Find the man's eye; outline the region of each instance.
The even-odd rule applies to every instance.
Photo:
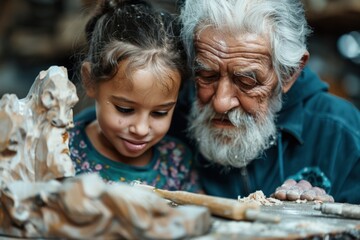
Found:
[[[206,84],[211,83],[218,80],[219,78],[219,74],[215,73],[209,73],[197,72],[196,75],[196,80],[200,82],[200,83],[204,83]]]
[[[134,110],[135,109],[122,107],[118,106],[115,106],[116,110],[121,113],[132,113]]]
[[[249,76],[238,76],[233,79],[233,80],[236,85],[241,89],[245,90],[249,90],[257,86],[258,84],[258,83],[256,79]]]
[[[156,117],[162,117],[167,115],[169,113],[166,111],[154,111],[156,112],[152,112],[152,115]]]

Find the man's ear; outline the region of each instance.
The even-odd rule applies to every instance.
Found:
[[[283,93],[285,93],[289,91],[292,85],[293,85],[307,63],[309,59],[310,55],[308,51],[306,51],[302,57],[300,61],[300,65],[297,71],[295,71],[289,80],[284,84],[282,89]]]
[[[87,96],[91,98],[95,98],[96,94],[96,89],[93,82],[91,80],[91,66],[90,62],[84,62],[81,67],[81,73],[82,83],[85,89],[86,93]]]

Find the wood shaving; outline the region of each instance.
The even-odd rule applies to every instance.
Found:
[[[283,204],[283,202],[277,199],[269,197],[268,199],[260,189],[259,191],[257,191],[248,195],[248,197],[240,198],[240,196],[238,197],[238,201],[242,203],[246,203],[253,202],[261,206],[268,206],[279,205]]]

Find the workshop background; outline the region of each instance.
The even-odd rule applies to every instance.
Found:
[[[25,97],[34,80],[41,70],[45,70],[52,65],[65,66],[68,70],[69,78],[73,81],[74,65],[78,60],[78,52],[83,48],[84,40],[83,29],[87,19],[86,15],[92,8],[96,1],[90,0],[0,0],[0,97],[5,93],[14,93],[20,98]],[[360,110],[360,0],[303,0],[307,13],[308,21],[313,31],[308,43],[310,54],[310,67],[320,75],[322,79],[329,83],[331,92],[354,103]],[[172,12],[176,12],[180,0],[152,0],[153,3]],[[89,102],[81,100],[74,109],[75,113],[87,106]],[[83,99],[83,94],[79,91],[79,96]]]

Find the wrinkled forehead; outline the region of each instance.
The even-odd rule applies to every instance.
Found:
[[[269,60],[271,55],[271,51],[270,44],[267,38],[255,33],[244,32],[240,32],[234,33],[234,31],[229,30],[225,29],[221,29],[209,26],[209,27],[203,29],[196,32],[194,40],[194,45],[197,58],[201,57],[203,58],[207,58],[211,57],[225,60],[235,58],[266,58]]]
[[[197,43],[207,41],[211,45],[218,43],[224,47],[247,46],[254,44],[260,44],[269,51],[270,49],[270,42],[269,37],[267,33],[260,33],[249,31],[232,29],[232,28],[224,26],[222,28],[209,25],[200,29],[196,29],[194,36],[194,41],[195,47]]]

